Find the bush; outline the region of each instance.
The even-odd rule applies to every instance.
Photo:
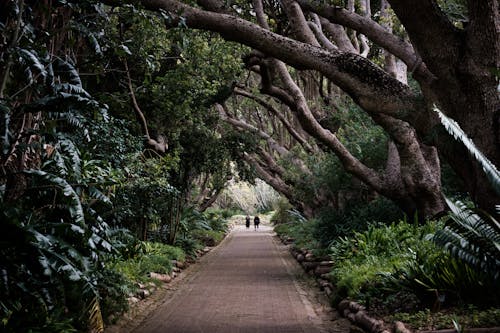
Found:
[[[436,230],[436,223],[428,223],[422,226],[409,224],[402,221],[391,225],[375,224],[369,225],[367,230],[363,232],[355,232],[353,236],[342,238],[334,242],[330,249],[332,259],[336,264],[331,273],[332,280],[336,283],[339,288],[340,296],[349,296],[364,301],[380,293],[378,289],[385,282],[385,276],[392,274],[405,265],[414,258],[414,253],[423,247],[432,247],[435,251],[439,251],[433,243],[425,239],[426,235]]]
[[[290,217],[289,210],[293,208],[289,202],[284,198],[280,198],[280,199],[277,203],[274,214],[273,215],[270,220],[272,224],[277,225],[285,223],[290,222]]]
[[[145,253],[130,259],[116,261],[112,266],[115,270],[124,275],[129,282],[128,283],[129,288],[134,289],[136,282],[145,282],[151,280],[147,274],[151,272],[160,273],[170,273],[172,270],[172,260],[185,261],[185,252],[180,248],[160,243],[152,243],[146,242],[146,246]]]
[[[335,211],[328,209],[322,210],[319,215],[315,236],[319,241],[322,246],[326,247],[339,237],[349,236],[358,231],[365,231],[370,223],[379,222],[387,224],[400,220],[403,216],[401,210],[391,201],[382,197],[380,197],[368,203],[364,202],[349,205],[343,212]]]
[[[220,243],[222,240],[224,236],[224,232],[211,230],[195,230],[191,232],[192,237],[200,241],[206,246],[214,246]]]
[[[331,248],[331,258],[335,261],[336,265],[331,273],[331,277],[338,287],[339,296],[349,296],[374,307],[380,307],[387,311],[411,310],[408,305],[416,307],[420,305],[436,308],[465,301],[486,304],[497,304],[500,294],[498,284],[485,274],[476,272],[465,263],[452,258],[447,252],[432,242],[432,235],[444,225],[440,222],[429,222],[424,225],[409,224],[403,221],[389,225],[370,225],[366,231],[354,233],[353,237],[345,237],[335,242]]]
[[[197,240],[189,236],[181,236],[176,239],[175,246],[176,246],[182,249],[188,257],[195,258],[197,255],[196,251],[201,249],[204,247],[199,240]]]

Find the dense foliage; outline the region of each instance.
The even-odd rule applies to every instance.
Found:
[[[209,34],[186,32],[182,27],[168,31],[160,24],[166,17],[151,15],[131,6],[115,11],[91,1],[72,3],[60,1],[10,1],[1,7],[1,30],[3,47],[0,56],[0,91],[1,129],[0,218],[2,222],[0,308],[1,330],[8,332],[39,332],[102,331],[104,322],[128,308],[126,298],[135,292],[138,282],[150,281],[149,272],[165,273],[170,271],[172,259],[183,261],[196,255],[196,250],[218,243],[227,230],[224,219],[217,214],[201,214],[195,209],[198,204],[190,194],[198,177],[203,174],[210,175],[210,187],[223,187],[232,170],[228,167],[235,147],[245,142],[232,132],[223,137],[214,132],[219,125],[209,108],[212,99],[217,98],[229,80],[238,74],[238,61],[220,40]],[[168,133],[169,152],[162,156],[145,149],[141,128],[132,112],[130,96],[123,88],[126,81],[123,64],[135,63],[130,73],[138,102],[150,124],[154,137]],[[152,239],[163,243],[148,243],[139,240]],[[220,57],[220,64],[206,60]]]

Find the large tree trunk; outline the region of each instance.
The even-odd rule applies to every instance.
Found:
[[[430,70],[437,77],[428,84],[424,81],[420,81],[424,94],[429,101],[437,101],[439,106],[446,115],[457,121],[467,135],[477,146],[496,166],[500,166],[500,99],[498,91],[498,78],[492,70],[500,68],[500,19],[498,0],[468,1],[469,21],[463,30],[454,28],[431,0],[419,1],[417,6],[411,0],[389,0],[392,6],[407,30],[413,44]],[[446,157],[452,167],[464,181],[469,192],[477,203],[486,210],[493,211],[496,204],[500,203],[500,195],[494,192],[481,167],[460,145],[452,147],[445,140],[436,143],[442,155]],[[427,29],[421,29],[424,22]]]

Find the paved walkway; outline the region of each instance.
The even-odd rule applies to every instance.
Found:
[[[171,332],[176,333],[305,333],[328,332],[321,328],[323,322],[314,311],[314,306],[307,300],[307,295],[294,278],[295,268],[290,263],[291,256],[273,240],[271,228],[261,225],[261,229],[255,232],[252,226],[248,231],[242,226],[236,226],[224,242],[195,265],[197,269],[184,279],[175,294],[164,301],[135,329],[135,333]]]

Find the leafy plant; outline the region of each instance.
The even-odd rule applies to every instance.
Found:
[[[490,215],[478,209],[469,209],[462,202],[453,203],[447,199],[448,206],[453,210],[448,216],[444,229],[437,231],[433,238],[435,242],[451,252],[453,256],[465,262],[472,267],[491,276],[495,280],[500,280],[500,225],[497,220]]]

